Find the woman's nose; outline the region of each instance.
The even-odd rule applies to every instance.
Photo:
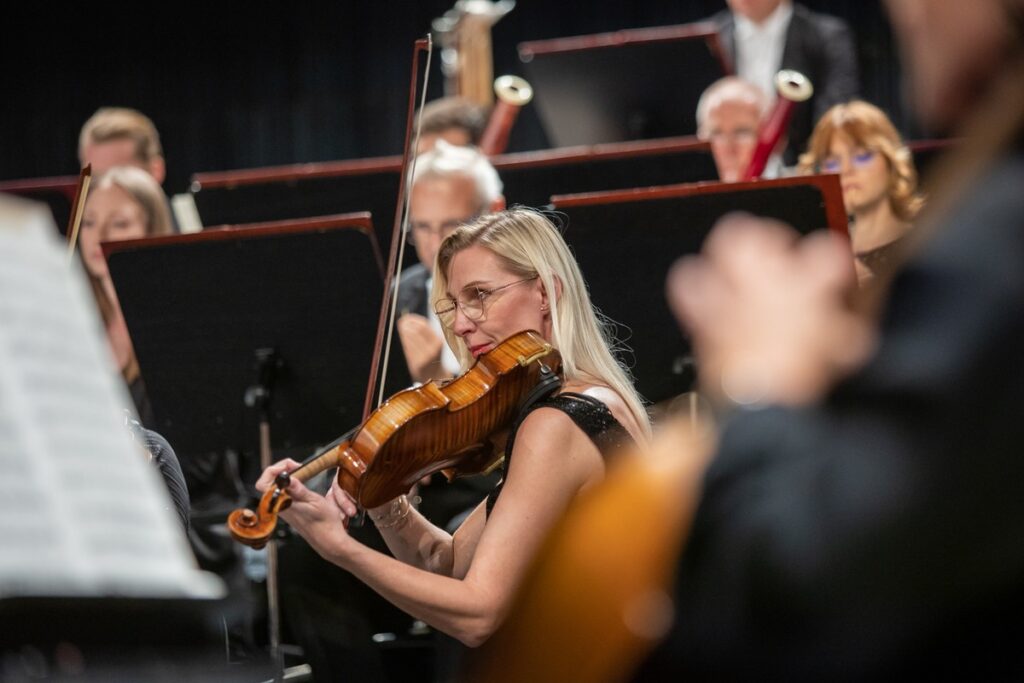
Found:
[[[476,329],[476,322],[466,316],[461,307],[457,305],[454,312],[455,317],[452,326],[453,331],[459,336],[463,337]]]

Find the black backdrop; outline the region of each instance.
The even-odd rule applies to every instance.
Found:
[[[111,8],[98,3],[12,5],[4,10],[8,30],[24,39],[27,48],[7,39],[0,47],[0,180],[76,174],[77,133],[85,119],[101,105],[136,107],[153,118],[163,139],[168,167],[167,192],[184,192],[192,172],[398,154],[401,146],[413,40],[428,33],[432,20],[451,8],[454,0],[424,0],[408,3],[342,0],[338,2],[150,4]],[[495,74],[522,73],[515,46],[522,41],[689,22],[704,18],[725,6],[724,0],[683,0],[651,2],[521,0],[493,29]],[[806,6],[845,18],[857,34],[863,96],[887,109],[904,134],[914,137],[914,124],[905,113],[899,86],[900,72],[886,15],[878,0],[806,0]],[[508,151],[546,148],[548,144],[535,113],[528,105],[513,132]],[[435,50],[428,98],[444,94],[438,54]]]

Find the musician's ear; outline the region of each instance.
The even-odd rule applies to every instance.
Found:
[[[146,169],[149,173],[158,183],[162,185],[166,177],[166,170],[164,158],[161,156],[155,156],[147,162]]]
[[[489,212],[496,212],[504,210],[507,206],[505,198],[503,195],[499,195],[496,199],[493,200],[489,206]]]
[[[554,284],[555,294],[556,301],[560,301],[562,296],[562,281],[557,275],[553,274],[552,279]],[[540,289],[542,298],[541,303],[541,309],[545,311],[549,310],[550,306],[547,289],[542,285]]]

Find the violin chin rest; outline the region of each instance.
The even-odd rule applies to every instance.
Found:
[[[451,467],[442,470],[449,481],[458,476],[477,474],[487,471],[495,465],[496,457],[494,444],[490,440],[470,445],[453,455],[456,464]]]

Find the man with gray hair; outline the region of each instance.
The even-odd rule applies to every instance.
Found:
[[[440,326],[429,300],[434,262],[441,242],[460,225],[480,215],[503,209],[505,205],[500,177],[486,157],[476,147],[458,147],[439,140],[434,148],[417,156],[411,186],[409,226],[408,239],[415,248],[420,263],[405,270],[399,282],[397,307],[401,316],[397,322],[397,329],[411,377],[416,382],[448,378],[458,369],[458,364],[444,341]]]
[[[759,130],[770,109],[770,100],[761,88],[752,82],[736,76],[727,76],[712,83],[703,93],[698,103],[697,110],[698,137],[709,142],[720,180],[724,182],[735,182],[741,180],[750,163],[757,145]],[[773,153],[760,177],[771,178],[783,175],[782,160],[778,153]],[[784,148],[785,144],[779,144],[778,149]]]

